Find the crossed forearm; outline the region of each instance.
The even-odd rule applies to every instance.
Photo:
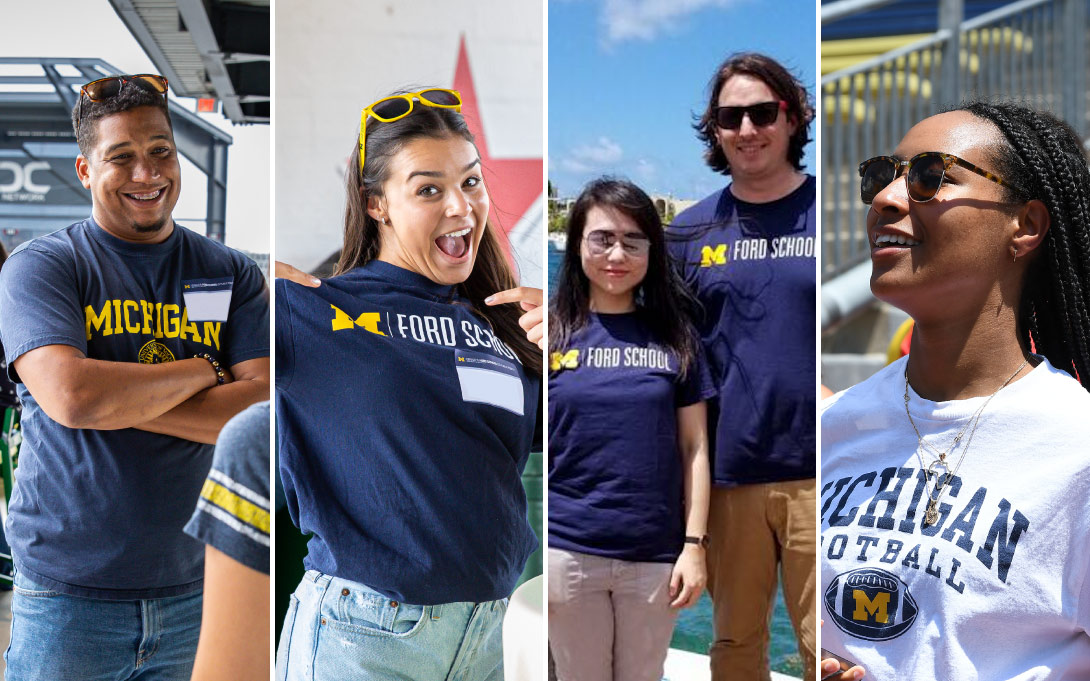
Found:
[[[15,368],[31,393],[48,416],[67,427],[108,430],[132,427],[156,418],[176,407],[200,392],[216,384],[216,375],[205,359],[193,359],[150,365],[89,359],[75,348],[57,345],[38,348],[16,359]]]
[[[264,359],[266,372],[264,376],[258,375],[245,378],[238,378],[232,383],[203,390],[161,415],[134,427],[143,430],[170,435],[197,442],[214,444],[222,428],[230,418],[252,404],[269,399],[268,359]]]

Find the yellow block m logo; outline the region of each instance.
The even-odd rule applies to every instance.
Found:
[[[558,371],[564,369],[575,369],[579,367],[578,359],[579,353],[578,349],[574,349],[566,352],[567,353],[555,352],[551,353],[550,360],[550,371]]]
[[[332,321],[332,330],[335,331],[349,329],[358,326],[372,333],[385,336],[378,326],[381,320],[381,313],[362,313],[354,320],[346,313],[335,306],[331,304],[331,307],[334,312],[334,317]]]
[[[728,248],[726,244],[720,244],[714,247],[710,246],[703,246],[701,252],[701,267],[710,267],[714,265],[725,265]]]
[[[873,599],[869,598],[863,590],[856,589],[851,592],[855,602],[855,609],[852,615],[852,620],[867,622],[873,621],[880,624],[887,624],[889,620],[888,609],[890,598],[890,592],[877,593]]]

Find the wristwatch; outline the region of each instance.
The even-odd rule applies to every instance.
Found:
[[[710,536],[705,534],[698,537],[690,536],[685,536],[684,541],[689,544],[695,544],[706,550],[710,542]]]

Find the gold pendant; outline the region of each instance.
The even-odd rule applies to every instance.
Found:
[[[935,510],[936,502],[932,500],[933,501],[929,501],[925,515],[925,524],[930,525],[934,525],[938,519],[938,512]]]

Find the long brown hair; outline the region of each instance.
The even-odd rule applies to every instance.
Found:
[[[346,202],[344,222],[344,245],[333,275],[339,275],[376,259],[380,253],[381,239],[378,222],[367,213],[368,198],[383,196],[382,186],[389,176],[391,160],[411,141],[420,138],[435,138],[459,137],[475,144],[474,138],[462,115],[453,110],[416,105],[410,115],[393,122],[377,122],[372,117],[367,120],[365,165],[361,173],[360,168],[358,136],[353,143],[353,151],[346,174]],[[522,313],[520,306],[511,304],[488,307],[482,301],[495,293],[515,287],[519,284],[494,231],[495,227],[489,219],[486,224],[472,272],[457,288],[460,295],[470,301],[473,311],[488,322],[496,336],[512,349],[527,370],[540,376],[542,372],[542,354],[539,348],[528,340],[518,321]]]

